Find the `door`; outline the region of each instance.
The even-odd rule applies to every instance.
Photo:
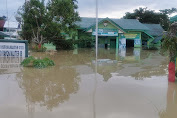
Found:
[[[110,48],[116,48],[116,39],[110,39]]]

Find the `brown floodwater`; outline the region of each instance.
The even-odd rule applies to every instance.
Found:
[[[37,69],[29,67],[21,67],[20,62],[24,59],[18,58],[14,58],[0,57],[0,118],[176,118],[177,114],[177,84],[173,83],[168,83],[167,76],[167,72],[168,58],[160,53],[160,51],[148,51],[130,48],[130,49],[118,51],[111,49],[112,50],[99,49],[97,63],[95,60],[95,50],[91,49],[76,49],[72,51],[60,51],[56,53],[52,52],[44,53],[29,53],[37,58],[49,57],[57,64],[53,67],[49,67],[44,69]]]

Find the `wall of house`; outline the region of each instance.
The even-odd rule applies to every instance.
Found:
[[[117,26],[116,26],[108,21],[106,21],[102,21],[104,22],[99,23],[98,28],[99,29],[98,33],[99,35],[98,42],[99,47],[108,48],[124,47],[126,47],[126,42],[130,41],[131,43],[135,43],[131,45],[133,46],[132,47],[138,48],[142,47],[142,39],[143,41],[142,34],[144,34],[140,31],[129,31],[125,33]],[[83,39],[83,37],[89,39],[89,38],[93,40],[94,39],[95,41],[95,27],[93,27],[87,31],[82,30],[78,30],[78,39]],[[112,34],[107,33],[106,35],[105,30],[109,30],[106,32],[112,31],[113,33],[117,32],[118,33],[113,36],[110,35]],[[148,38],[150,37],[146,37],[146,39],[148,42]],[[151,41],[152,40],[149,40],[149,45]],[[106,25],[105,26],[105,22],[108,24]],[[103,32],[103,33],[101,32],[102,30]]]
[[[142,47],[142,41],[141,36],[141,32],[132,31],[132,32],[125,33],[124,35],[127,41],[128,40],[134,40],[134,47],[138,48]]]

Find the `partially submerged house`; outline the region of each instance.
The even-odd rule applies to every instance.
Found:
[[[160,24],[143,24],[148,28],[150,29],[145,32],[152,36],[153,37],[149,39],[149,41],[151,44],[152,45],[155,47],[161,46],[161,41],[163,38],[164,33],[164,29],[162,28]],[[144,40],[146,40],[145,38]]]
[[[175,16],[174,16],[170,18],[170,22],[175,23],[173,22],[177,22],[177,15]]]
[[[163,33],[164,30],[163,29],[159,24],[143,24],[138,21],[139,20],[133,19],[117,19],[103,18],[99,18],[98,21],[99,21],[98,26],[98,43],[99,47],[108,48],[118,48],[133,47],[152,46],[160,46]],[[83,17],[82,16],[81,21],[76,22],[77,27],[78,25],[77,32],[75,37],[76,41],[78,39],[83,39],[83,37],[91,37],[94,41],[95,39],[96,32],[95,29],[96,25],[95,18],[91,18]]]

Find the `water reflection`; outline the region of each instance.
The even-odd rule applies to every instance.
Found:
[[[66,101],[69,100],[70,95],[75,93],[78,91],[79,87],[79,83],[80,79],[78,77],[77,79],[77,74],[75,70],[71,67],[59,67],[53,68],[54,67],[46,69],[41,70],[39,69],[25,68],[18,74],[17,79],[18,82],[20,86],[20,88],[22,88],[26,97],[27,102],[29,106],[32,104],[40,104],[38,105],[47,107],[48,110],[52,110],[53,108]]]
[[[159,51],[147,51],[131,48],[126,50],[125,55],[123,55],[117,50],[109,49],[111,50],[99,49],[98,52],[98,61],[95,65],[95,50],[91,49],[80,49],[72,51],[66,51],[42,53],[30,53],[34,56],[39,58],[50,57],[56,64],[56,66],[40,70],[31,68],[14,67],[13,71],[9,68],[0,69],[1,75],[15,75],[10,77],[7,81],[11,81],[12,77],[16,77],[15,81],[23,92],[19,98],[25,97],[26,101],[21,103],[26,105],[31,118],[33,117],[33,113],[37,112],[42,116],[41,114],[50,114],[49,111],[55,112],[59,116],[68,116],[72,117],[73,116],[68,114],[75,112],[75,115],[79,118],[86,116],[89,118],[95,111],[95,116],[106,117],[107,114],[111,114],[114,110],[114,115],[118,115],[119,111],[122,111],[123,115],[127,109],[136,115],[141,110],[140,106],[146,104],[149,108],[149,112],[145,110],[143,111],[143,115],[152,111],[152,108],[144,97],[144,96],[148,97],[158,104],[164,103],[164,100],[159,101],[160,96],[156,94],[160,91],[166,90],[166,86],[164,86],[166,82],[166,72],[168,61],[166,57],[159,54]],[[1,64],[12,63],[20,65],[20,59],[9,61],[13,59],[1,59]],[[132,103],[135,103],[139,105],[135,112]],[[19,88],[15,86],[13,91],[17,91]],[[17,97],[13,97],[14,101],[19,99]],[[170,110],[170,103],[166,108]],[[40,113],[34,109],[43,111]],[[168,110],[160,114],[164,115]],[[0,108],[0,112],[4,108]],[[43,118],[47,118],[47,116],[43,116]],[[10,106],[6,105],[7,109]],[[38,117],[35,113],[35,118]],[[143,81],[136,81],[138,80],[145,80]],[[103,105],[107,106],[105,109]],[[7,92],[7,89],[3,90]],[[4,116],[8,113],[4,113]],[[50,116],[56,118],[56,116]],[[18,118],[24,118],[23,116]],[[89,108],[93,106],[93,108]],[[1,94],[0,101],[1,101]]]
[[[23,60],[25,58],[19,57],[0,57],[0,74],[6,74],[4,73],[8,74],[6,73],[20,72],[20,64]]]
[[[163,111],[159,113],[160,118],[176,118],[177,114],[177,83],[168,83],[167,99],[167,101],[166,110]]]
[[[153,76],[165,76],[167,73],[167,67],[168,63],[167,58],[161,55],[160,52],[161,51],[148,51],[142,50],[139,48],[127,48],[126,51],[126,56],[122,56],[122,54],[118,52],[118,55],[116,54],[117,52],[114,50],[99,50],[98,63],[98,68],[97,72],[102,75],[103,75],[104,81],[108,81],[112,76],[113,78],[112,74],[119,76],[130,76],[136,79],[137,80],[142,80],[145,78],[150,78]],[[91,62],[94,63],[94,61]]]

